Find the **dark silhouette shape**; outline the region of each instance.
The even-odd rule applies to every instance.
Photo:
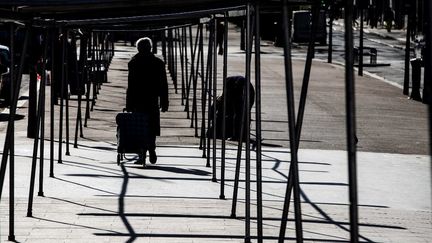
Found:
[[[1,113],[0,116],[0,122],[10,121],[9,120],[10,115],[9,114]],[[25,116],[23,115],[16,114],[14,117],[14,119],[15,121],[24,119]]]
[[[224,93],[216,99],[216,104],[212,105],[209,119],[213,119],[213,110],[216,106],[216,138],[220,139],[222,138],[223,104],[223,100],[226,99],[226,110],[225,121],[226,125],[225,134],[225,138],[233,140],[237,142],[241,134],[240,131],[243,123],[242,119],[242,115],[245,105],[245,91],[246,79],[241,76],[231,76],[226,78],[226,94]],[[255,92],[252,84],[248,84],[250,85],[250,105],[248,113],[252,107],[254,103]],[[213,134],[213,126],[210,126],[206,136],[212,138]],[[244,136],[248,135],[244,132],[243,132]],[[243,126],[243,130],[247,127]]]
[[[159,109],[160,107],[162,112],[167,111],[169,106],[168,97],[168,87],[165,67],[165,63],[151,52],[152,48],[152,40],[146,37],[138,40],[136,44],[139,53],[135,55],[128,64],[129,73],[128,76],[128,86],[126,100],[126,110],[132,112],[145,113],[149,118],[149,135],[153,140],[147,148],[150,152],[152,163],[156,162],[156,156],[155,152],[156,144],[155,145],[156,137],[160,135],[160,114]],[[146,151],[142,154],[145,156]]]
[[[225,30],[225,25],[219,21],[217,21],[217,26],[216,30],[217,30],[216,36],[217,40],[218,52],[219,55],[222,55],[224,51],[223,46]]]
[[[389,7],[388,6],[384,12],[384,17],[383,17],[386,27],[387,31],[390,32],[391,32],[392,24],[395,18],[393,10]]]

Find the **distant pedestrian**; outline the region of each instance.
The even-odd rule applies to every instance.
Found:
[[[373,28],[377,28],[378,21],[376,8],[375,5],[370,5],[368,10],[369,22],[370,27],[373,29]]]
[[[135,55],[128,64],[129,71],[128,78],[128,85],[126,101],[126,109],[127,111],[144,113],[149,115],[150,119],[150,133],[152,137],[152,143],[148,148],[150,160],[151,163],[156,163],[157,158],[155,150],[156,148],[156,136],[160,135],[160,108],[163,113],[167,111],[169,106],[168,99],[168,90],[165,63],[160,59],[155,56],[152,52],[152,42],[150,38],[145,37],[138,40],[136,44],[139,53]],[[144,158],[140,158],[139,162],[144,163],[146,151],[144,151]]]
[[[218,54],[221,55],[222,55],[224,51],[223,46],[225,30],[225,26],[219,20],[217,23],[217,34],[216,32],[217,38]]]
[[[384,12],[384,19],[383,17],[385,24],[386,28],[388,32],[391,32],[392,25],[395,17],[394,18],[394,13],[392,9],[389,6]]]

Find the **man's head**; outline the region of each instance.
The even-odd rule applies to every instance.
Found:
[[[152,48],[152,40],[150,38],[146,37],[145,37],[137,40],[136,45],[138,52],[143,53],[150,53]]]

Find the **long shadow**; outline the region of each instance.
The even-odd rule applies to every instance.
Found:
[[[162,180],[185,181],[209,181],[209,178],[201,178],[179,177],[155,176],[150,176],[136,175],[134,176],[130,176],[130,178],[137,179],[145,179]],[[194,169],[190,170],[175,168],[166,167],[160,170],[162,171],[192,175],[206,176],[212,173],[204,171]],[[70,173],[64,175],[71,176],[83,177],[106,178],[122,178],[122,175],[106,175],[98,174]],[[302,182],[299,184],[306,185],[317,185],[322,186],[320,185],[339,186],[347,186],[347,183],[327,182]],[[124,164],[120,164],[126,168],[132,168],[144,170],[158,170],[158,166],[147,166],[145,169],[141,166],[124,166]],[[271,184],[285,184],[287,181],[263,180],[262,183]],[[225,182],[233,182],[233,179],[226,179]],[[240,178],[239,182],[244,182],[246,181]],[[250,182],[254,183],[257,181],[252,179]]]
[[[112,109],[98,108],[95,107],[94,109],[95,111],[110,112],[120,112],[118,110]]]
[[[116,193],[107,191],[105,190],[90,186],[75,182],[63,179],[56,177],[54,178],[57,179],[57,180],[72,184],[86,188],[97,191],[113,195],[117,195]]]
[[[343,225],[351,225],[348,223],[344,223],[335,221],[323,210],[317,205],[310,200],[301,188],[300,189],[300,193],[301,195],[307,203],[308,203],[316,210],[327,220],[328,220],[339,227],[340,228],[348,232],[349,234],[350,230],[350,229]],[[375,242],[371,240],[364,236],[359,234],[359,237],[367,241],[368,242]],[[392,228],[397,229],[406,229],[402,227],[397,227],[395,226]],[[359,223],[359,226],[366,226],[363,224]]]
[[[1,113],[0,114],[0,122],[5,122],[9,121],[10,114],[9,116],[9,114]],[[16,121],[24,119],[25,117],[24,115],[16,114],[14,118],[15,118],[14,120]]]
[[[173,214],[151,213],[127,213],[123,215],[125,217],[146,217],[153,218],[151,217],[164,218],[189,218],[212,219],[232,219],[232,217],[228,215],[216,215],[194,214]],[[305,223],[318,224],[329,224],[350,225],[349,222],[329,220],[327,219],[322,220],[312,219],[305,219],[301,220]],[[376,224],[359,224],[359,226],[368,227],[378,228],[397,229],[407,229],[399,226],[386,225]],[[81,213],[77,215],[84,216],[112,217],[120,216],[121,218],[122,214],[108,213]],[[280,217],[264,217],[263,220],[270,221],[280,221]],[[245,220],[245,216],[238,216],[234,219],[241,220]],[[251,217],[251,220],[256,220],[256,217]],[[294,222],[294,219],[288,219],[288,221]],[[362,237],[364,239],[371,242],[368,238]]]
[[[119,208],[118,213],[121,219],[128,231],[129,232],[128,236],[131,237],[126,241],[129,242],[133,242],[137,237],[137,236],[133,228],[127,219],[126,215],[124,211],[125,206],[124,201],[127,189],[128,181],[129,181],[129,177],[128,173],[123,165],[121,165],[121,168],[124,176],[121,193],[120,192],[119,199]]]
[[[182,174],[186,174],[202,176],[206,176],[211,174],[210,172],[202,170],[196,169],[185,169],[177,167],[162,166],[158,165],[159,166],[147,166],[146,168],[142,168],[142,169],[149,170],[157,170],[176,173]]]
[[[121,176],[121,174],[120,173],[116,173],[117,171],[114,172],[114,171],[105,170],[94,168],[90,166],[86,166],[73,163],[69,162],[63,162],[63,165],[67,166],[80,168],[96,171],[100,172],[109,173],[113,175],[116,175]]]
[[[351,231],[345,226],[342,224],[348,224],[344,222],[338,222],[333,219],[323,210],[317,205],[312,202],[306,195],[303,190],[302,191],[300,187],[300,193],[301,195],[307,203],[308,203],[323,216],[326,220],[342,229],[343,230],[349,232]],[[284,177],[285,177],[286,180],[288,180],[288,176],[277,170],[280,164],[281,163],[277,161],[272,169],[277,173]],[[368,242],[373,242],[373,241],[361,235],[358,236]]]
[[[46,197],[46,198],[63,202],[75,205],[84,207],[98,210],[106,212],[115,213],[117,213],[114,211],[105,209],[88,205],[89,204],[85,204],[74,202],[69,200],[53,197]]]
[[[111,176],[113,178],[120,178],[121,175],[117,173],[115,173],[119,171],[117,169],[107,168],[108,167],[99,166],[94,164],[90,164],[82,163],[74,161],[67,161],[63,160],[63,164],[77,164],[77,167],[82,167],[88,169],[93,169],[93,170],[98,171],[109,173],[116,175],[120,175],[118,176]],[[129,175],[133,175],[138,178],[139,177],[146,177],[139,174],[129,172]],[[97,176],[101,177],[101,175],[94,175]],[[113,164],[113,162],[111,162],[108,164]],[[105,177],[109,177],[110,176],[105,176]],[[68,166],[72,166],[74,165],[70,165]],[[69,175],[73,175],[75,174],[71,174]],[[92,176],[91,174],[88,176]],[[82,175],[85,176],[85,175],[86,174]],[[92,168],[97,168],[95,169]]]
[[[64,225],[73,226],[74,226],[87,229],[103,231],[110,232],[108,233],[97,233],[100,234],[112,234],[116,235],[123,234],[121,233],[116,231],[104,229],[94,227],[83,225],[71,223],[61,222],[62,221],[53,220],[37,217],[31,217],[33,218],[42,221],[50,222]]]
[[[215,239],[244,239],[244,235],[214,234],[177,234],[151,233],[145,234],[137,234],[136,237],[143,237],[166,238],[184,238]],[[311,242],[321,242],[344,243],[348,243],[351,241],[347,240],[326,239],[316,238],[304,238],[304,241]],[[124,234],[110,234],[98,233],[95,235],[104,236],[112,236],[110,237],[118,236],[120,237],[128,235]],[[275,236],[263,236],[263,239],[268,240],[276,240],[279,238]],[[295,241],[297,238],[289,237],[283,238],[288,241]],[[251,236],[251,239],[257,239],[257,236]],[[361,243],[366,243],[363,241],[358,241]]]
[[[201,197],[181,196],[171,196],[163,195],[165,196],[140,195],[133,195],[130,194],[125,197],[145,198],[149,198],[168,199],[178,199],[199,200],[210,200],[219,199],[219,197]],[[315,202],[315,204],[319,205],[340,206],[349,206],[349,204],[343,203],[333,203],[319,202]],[[387,206],[375,205],[361,204],[360,207],[381,208],[390,208]],[[269,199],[264,199],[261,201],[266,202],[283,202],[283,200]],[[111,195],[96,195],[94,196],[107,197],[114,197]],[[244,200],[238,199],[240,203]],[[272,209],[278,210],[280,209],[273,208]],[[228,197],[227,197],[227,199],[232,199]]]
[[[186,124],[183,126],[178,126],[180,125],[173,126],[165,125],[161,125],[161,128],[164,129],[164,128],[169,129],[194,129],[190,127],[190,126]]]
[[[111,151],[117,151],[117,148],[115,147],[99,146],[90,146],[79,143],[78,146],[78,147],[82,148],[82,147],[90,149],[98,150]],[[97,141],[95,140],[94,140],[87,138],[84,137],[83,139],[91,141]],[[114,144],[110,144],[112,143],[109,144],[114,146]],[[117,146],[116,144],[115,146]]]
[[[133,198],[148,198],[167,199],[178,199],[197,200],[217,200],[219,199],[218,195],[217,197],[200,197],[182,196],[161,196],[143,195],[134,195],[129,194],[124,197]],[[94,196],[107,197],[114,197],[111,195],[96,195]]]

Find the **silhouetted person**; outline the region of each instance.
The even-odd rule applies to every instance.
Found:
[[[391,32],[392,24],[394,20],[394,14],[393,10],[389,7],[384,11],[384,17],[383,17],[386,27],[387,31],[390,32]]]
[[[244,110],[245,100],[245,91],[246,79],[242,76],[231,76],[226,78],[226,92],[217,98],[216,103],[216,138],[221,139],[222,137],[223,104],[223,100],[226,99],[226,109],[225,120],[226,124],[225,131],[225,139],[228,139],[236,141],[240,140],[241,129],[243,121],[242,120],[242,114]],[[250,87],[250,91],[249,95],[250,99],[250,104],[248,113],[252,107],[254,103],[255,97],[255,91],[253,85],[249,83]],[[211,138],[213,137],[213,125],[208,129],[207,136]],[[210,111],[210,115],[209,119],[213,119],[213,109],[215,109],[215,105],[213,104]],[[242,141],[245,142],[247,134],[245,132],[245,126],[243,126],[243,137]]]
[[[218,52],[219,55],[223,55],[224,50],[223,47],[224,40],[225,28],[224,24],[223,24],[219,21],[217,21],[217,31],[216,36],[217,40]]]
[[[369,22],[371,28],[374,29],[372,28],[377,28],[378,20],[377,16],[376,9],[375,5],[370,5],[368,10]]]
[[[150,163],[156,163],[157,157],[155,152],[156,144],[156,136],[160,136],[160,113],[159,108],[163,112],[167,111],[169,106],[168,99],[168,90],[166,73],[165,68],[165,63],[151,52],[152,46],[152,40],[146,37],[138,40],[136,44],[138,52],[131,60],[128,64],[129,71],[128,80],[128,85],[126,101],[126,111],[145,113],[150,117],[150,129],[151,143],[147,148],[149,151]],[[146,151],[144,151],[144,158],[140,158],[139,163],[144,163]]]

